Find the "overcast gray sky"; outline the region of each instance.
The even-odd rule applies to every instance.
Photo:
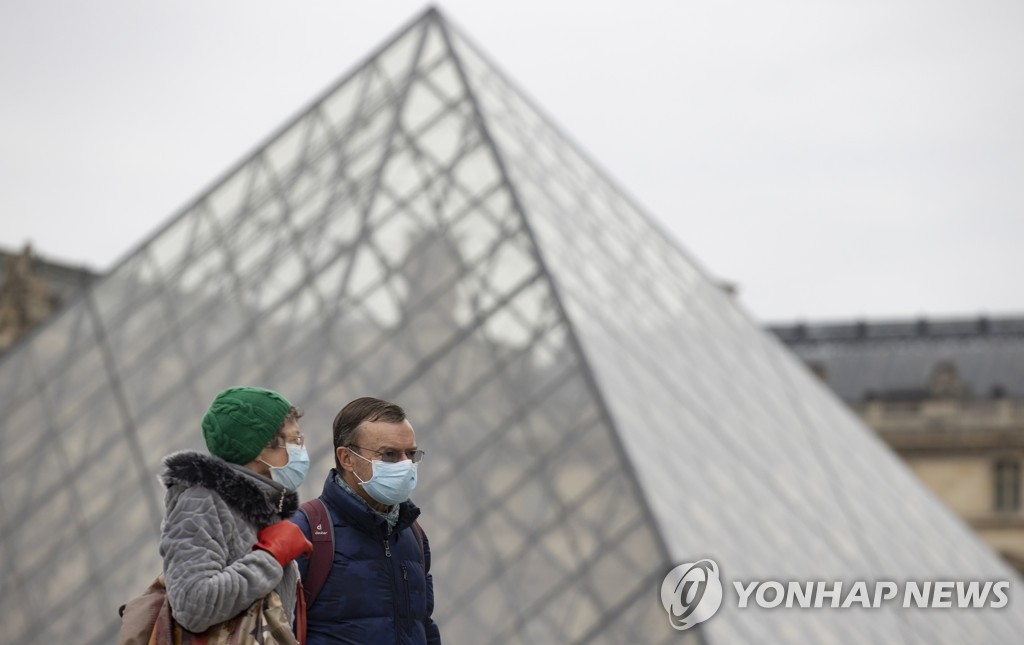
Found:
[[[743,0],[482,2],[451,0],[437,6],[481,47],[714,275],[739,285],[741,301],[762,321],[1024,313],[1024,117],[1024,4],[1018,0]],[[11,249],[30,239],[42,255],[108,269],[272,131],[427,5],[405,1],[38,0],[0,3],[0,245]]]

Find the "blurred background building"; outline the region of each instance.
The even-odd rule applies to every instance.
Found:
[[[0,355],[19,338],[47,318],[84,289],[96,276],[91,270],[34,256],[30,245],[26,244],[18,253],[0,249]]]
[[[1012,642],[1024,629],[1021,608],[934,611],[902,608],[742,611],[726,603],[713,619],[685,635],[672,630],[657,595],[663,576],[677,564],[710,556],[720,563],[728,594],[731,580],[1010,580],[1017,589],[1021,580],[778,340],[762,329],[468,41],[432,9],[410,24],[218,180],[120,263],[0,357],[0,467],[3,569],[0,620],[13,642],[108,643],[117,632],[117,605],[143,589],[160,567],[156,544],[163,509],[156,474],[169,451],[203,448],[196,422],[215,392],[242,382],[276,388],[305,409],[304,432],[314,462],[302,498],[315,496],[331,463],[330,420],[345,402],[368,393],[404,405],[428,454],[415,497],[432,544],[438,620],[447,643],[717,643]],[[42,289],[23,258],[15,273],[41,299]],[[941,392],[957,391],[945,372]]]
[[[1024,570],[1024,515],[1021,511],[1021,463],[1024,456],[1024,318],[975,318],[773,326],[772,331],[784,342],[898,454],[926,484],[1020,571]]]

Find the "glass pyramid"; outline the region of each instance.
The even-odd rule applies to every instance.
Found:
[[[1020,581],[910,475],[900,462],[782,347],[747,316],[463,36],[430,9],[219,180],[71,306],[0,359],[2,598],[0,620],[12,643],[110,643],[117,637],[117,605],[141,591],[160,568],[156,547],[163,497],[156,476],[162,456],[174,450],[203,447],[197,421],[213,393],[230,384],[251,383],[278,389],[306,410],[303,428],[315,463],[301,497],[317,495],[331,458],[330,419],[344,403],[365,393],[397,401],[408,410],[427,455],[416,496],[433,548],[438,622],[448,643],[720,643],[1011,642],[1024,632],[1024,615],[1012,604],[1003,610],[739,610],[730,606],[731,580],[1007,579]],[[663,577],[674,565],[710,556],[721,565],[728,598],[719,614],[689,633],[673,631],[657,595]]]

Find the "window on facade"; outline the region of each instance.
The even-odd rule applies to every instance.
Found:
[[[1021,470],[1019,461],[1011,460],[1001,460],[996,462],[994,474],[995,482],[995,507],[997,511],[1016,511],[1020,509],[1021,495]]]

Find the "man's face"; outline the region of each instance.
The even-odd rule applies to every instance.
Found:
[[[343,471],[355,474],[361,481],[369,481],[372,476],[372,460],[386,460],[386,458],[401,460],[409,459],[417,449],[414,430],[408,420],[397,423],[377,422],[363,422],[355,433],[354,445],[338,448],[336,452]]]

